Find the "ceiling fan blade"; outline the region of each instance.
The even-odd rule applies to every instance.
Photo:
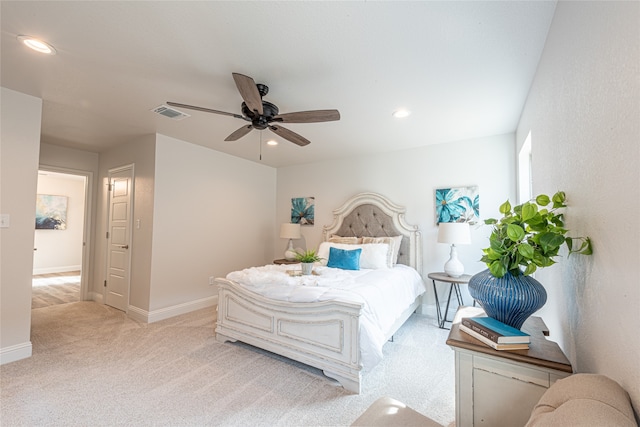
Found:
[[[270,125],[268,128],[279,136],[290,141],[300,146],[305,146],[311,143],[310,141],[298,134],[280,126],[276,126]]]
[[[286,123],[306,123],[323,122],[340,120],[340,114],[338,110],[332,109],[330,110],[319,110],[305,111],[281,114],[274,117],[273,121],[276,121]]]
[[[225,141],[235,141],[241,138],[251,131],[254,127],[250,124],[251,125],[246,125],[238,129],[231,134],[226,138],[225,137]]]
[[[257,111],[259,115],[263,115],[262,99],[259,92],[256,84],[253,78],[237,73],[232,73],[236,85],[242,97],[248,108],[252,111]]]
[[[188,109],[217,114],[226,115],[238,118],[245,119],[242,115],[215,110],[202,107],[195,106],[167,101],[167,105],[180,108],[184,108]]]

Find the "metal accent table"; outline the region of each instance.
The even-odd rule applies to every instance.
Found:
[[[452,322],[446,318],[449,310],[451,297],[454,290],[456,295],[458,306],[463,306],[464,304],[459,286],[461,284],[468,284],[468,283],[472,275],[464,274],[458,277],[452,277],[443,272],[433,272],[428,274],[428,278],[432,280],[434,293],[436,302],[436,306],[438,327],[445,330],[444,326],[445,322]],[[440,303],[436,287],[436,281],[442,282],[450,284],[450,287],[444,316],[441,311]],[[475,307],[475,300],[474,305]]]

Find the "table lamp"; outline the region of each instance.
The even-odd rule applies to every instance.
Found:
[[[282,223],[280,231],[280,238],[289,239],[288,246],[284,254],[284,258],[291,261],[295,259],[296,253],[293,247],[293,239],[297,239],[301,238],[300,228],[300,224],[294,223]]]
[[[471,243],[470,234],[470,229],[468,223],[444,223],[439,223],[438,237],[437,240],[440,243],[447,243],[451,244],[450,259],[444,264],[444,272],[451,277],[460,277],[464,272],[464,265],[459,261],[457,253],[456,245]]]

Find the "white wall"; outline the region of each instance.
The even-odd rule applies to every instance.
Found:
[[[304,240],[296,242],[295,246],[317,248],[322,238],[322,226],[332,224],[332,211],[340,206],[349,198],[361,192],[375,192],[385,196],[395,203],[406,207],[406,220],[410,224],[419,226],[423,239],[423,278],[431,271],[441,271],[449,256],[450,246],[436,243],[437,233],[434,193],[436,189],[472,185],[479,185],[481,219],[499,216],[498,207],[507,199],[515,200],[515,143],[513,134],[443,144],[431,145],[415,149],[314,163],[278,169],[277,214],[277,224],[290,221],[291,197],[315,196],[315,225],[301,227]],[[471,274],[481,271],[487,267],[479,261],[482,248],[488,246],[489,226],[480,226],[472,231],[472,245],[458,247],[458,254],[465,267],[465,272]],[[281,239],[276,239],[274,253],[281,258],[287,242]],[[432,286],[428,281],[427,305],[434,305]],[[470,303],[471,299],[464,286],[465,302]],[[439,295],[443,295],[445,288],[439,286]]]
[[[0,95],[0,120],[2,124],[0,134],[0,213],[10,215],[10,227],[0,229],[0,364],[31,356],[30,328],[31,324],[31,289],[33,262],[33,248],[35,225],[35,198],[37,179],[42,103],[41,99],[16,92],[2,87]]]
[[[577,371],[605,374],[617,381],[629,391],[637,414],[640,407],[640,340],[637,327],[640,322],[640,289],[638,275],[640,256],[640,234],[636,216],[640,209],[640,35],[639,28],[640,2],[559,2],[538,70],[517,131],[517,141],[522,143],[530,129],[532,134],[533,193],[552,193],[559,189],[566,191],[569,207],[565,216],[567,226],[574,235],[589,235],[594,241],[594,254],[590,257],[573,256],[552,267],[540,271],[537,277],[545,286],[549,294],[548,301],[541,313],[551,331],[551,338],[560,343]]]
[[[72,176],[48,173],[43,171],[38,174],[37,194],[45,194],[63,196],[67,196],[67,226],[65,230],[35,230],[34,248],[38,249],[34,253],[33,274],[40,274],[73,271],[81,269],[82,260],[83,242],[85,197],[85,178]]]
[[[157,135],[154,195],[154,223],[151,276],[150,311],[158,311],[199,299],[217,297],[217,287],[209,285],[209,276],[219,277],[238,269],[270,262],[273,255],[273,242],[276,231],[275,218],[276,170],[272,168],[162,135]]]
[[[93,299],[103,302],[104,290],[103,284],[106,277],[106,243],[108,194],[107,187],[109,170],[117,167],[134,164],[134,219],[140,219],[141,227],[132,229],[130,287],[129,303],[132,308],[144,311],[148,310],[151,282],[150,273],[152,252],[151,248],[153,233],[153,196],[155,168],[155,135],[146,135],[101,153],[99,163],[95,246],[93,292]]]

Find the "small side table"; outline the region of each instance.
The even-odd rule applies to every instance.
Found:
[[[277,259],[273,261],[273,264],[279,265],[298,264],[301,262],[294,260],[281,259]]]
[[[497,351],[458,329],[461,317],[470,317],[485,314],[480,308],[460,307],[456,314],[446,343],[453,349],[455,354],[456,426],[480,426],[503,427],[522,426],[526,424],[532,410],[546,390],[555,382],[572,374],[573,368],[557,343],[545,339],[549,332],[542,318],[531,316],[526,321],[521,329],[532,336],[529,350]]]
[[[428,274],[428,278],[432,280],[434,293],[436,302],[437,320],[439,328],[444,329],[445,322],[452,322],[447,319],[452,293],[455,292],[458,304],[458,306],[463,306],[464,304],[459,285],[468,283],[472,275],[465,274],[458,277],[452,277],[443,272],[433,272]],[[443,315],[441,311],[440,303],[436,287],[436,281],[442,282],[451,284],[447,300],[446,308]]]

